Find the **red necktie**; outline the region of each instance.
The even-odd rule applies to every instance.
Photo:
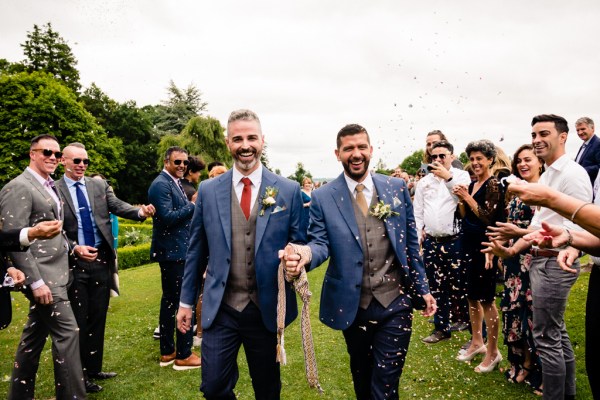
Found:
[[[240,205],[243,212],[248,221],[250,215],[251,193],[251,185],[252,183],[250,179],[245,177],[240,180],[244,185],[242,193]]]

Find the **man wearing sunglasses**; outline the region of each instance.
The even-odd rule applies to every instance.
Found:
[[[454,221],[454,215],[458,202],[458,198],[452,194],[452,188],[458,184],[468,185],[470,181],[468,172],[452,167],[452,163],[454,159],[452,143],[442,140],[434,143],[431,147],[429,156],[431,161],[427,168],[430,172],[418,182],[413,202],[416,226],[423,252],[423,257],[431,291],[438,304],[438,311],[434,317],[435,328],[429,337],[422,339],[424,343],[433,344],[450,337],[450,317],[452,304],[460,304],[461,292],[454,289],[460,287],[458,280],[460,267],[461,251],[459,232]],[[461,322],[466,323],[468,320],[465,314]]]
[[[185,334],[175,329],[175,318],[179,303],[186,255],[190,236],[190,225],[194,209],[197,192],[189,202],[180,180],[183,176],[189,162],[188,153],[185,149],[173,146],[166,150],[164,161],[164,168],[151,184],[148,193],[149,202],[155,205],[156,211],[153,221],[153,231],[151,253],[151,258],[159,263],[161,272],[162,294],[159,317],[160,331],[160,360],[159,365],[163,367],[173,364],[174,370],[184,370],[200,367],[200,357],[191,351],[193,340],[193,333],[191,329]]]
[[[66,237],[62,234],[49,238],[36,240],[26,252],[13,252],[8,254],[16,267],[25,273],[26,295],[30,300],[29,314],[16,353],[8,399],[27,399],[34,398],[35,382],[41,353],[48,335],[52,337],[52,358],[54,362],[56,395],[56,399],[86,399],[86,394],[79,351],[79,340],[77,323],[68,297],[67,288],[69,280],[68,245]],[[50,135],[40,135],[32,139],[29,153],[30,161],[29,165],[23,173],[8,183],[0,193],[0,208],[2,212],[2,230],[30,228],[43,221],[61,221],[64,207],[51,177],[55,170],[62,155],[57,139]]]
[[[118,281],[114,240],[109,213],[132,220],[142,221],[155,213],[152,205],[135,207],[117,198],[106,181],[84,177],[90,162],[85,146],[80,143],[71,143],[65,147],[62,162],[66,174],[56,183],[64,202],[64,227],[72,249],[71,265],[74,280],[69,290],[69,297],[79,328],[81,361],[84,371],[86,392],[93,393],[102,390],[101,386],[93,382],[92,379],[106,379],[116,377],[116,372],[102,372],[105,326],[111,292],[118,296]]]

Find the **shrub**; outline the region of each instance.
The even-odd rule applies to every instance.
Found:
[[[117,249],[119,270],[122,270],[133,267],[136,267],[141,265],[150,263],[150,251],[151,243],[145,243],[134,246],[130,246]]]

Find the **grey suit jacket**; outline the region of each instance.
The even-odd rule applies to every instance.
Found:
[[[31,227],[42,221],[53,220],[62,220],[57,204],[46,190],[31,173],[26,170],[7,184],[0,192],[0,208],[2,212],[2,230],[19,229],[26,227]],[[65,289],[69,281],[68,254],[68,244],[65,236],[61,234],[49,239],[37,240],[32,243],[28,252],[10,252],[9,255],[14,265],[25,273],[27,286],[41,278],[50,289],[55,300],[64,300]]]
[[[114,248],[114,238],[109,213],[125,218],[138,221],[145,220],[138,215],[139,207],[135,207],[117,198],[112,189],[104,180],[94,179],[85,177],[85,187],[87,191],[93,216],[103,241],[111,247],[110,258],[108,261],[112,276],[111,289],[118,294],[118,279],[117,275],[118,271],[116,263],[116,252]],[[78,225],[74,203],[66,183],[63,176],[56,184],[65,202],[64,213],[64,229],[72,247],[78,244]]]

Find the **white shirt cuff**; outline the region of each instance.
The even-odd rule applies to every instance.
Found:
[[[28,238],[28,232],[30,228],[23,228],[20,232],[19,241],[21,245],[21,246],[26,247],[30,246],[30,242]]]
[[[190,305],[180,302],[180,307],[190,309],[194,308],[192,307],[194,306]]]
[[[39,288],[45,284],[46,283],[42,280],[44,279],[40,279],[40,280],[33,282],[30,286],[31,289],[34,290],[38,289]]]

